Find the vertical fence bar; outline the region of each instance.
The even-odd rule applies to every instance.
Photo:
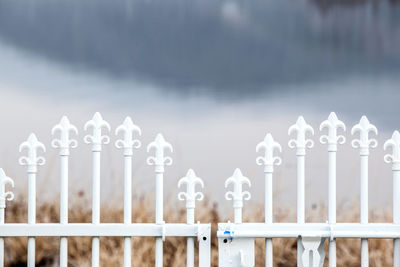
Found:
[[[400,224],[400,134],[398,131],[394,131],[392,137],[384,143],[384,150],[392,146],[392,154],[388,154],[384,156],[384,161],[388,163],[392,163],[393,187],[393,224]],[[394,239],[394,262],[393,266],[400,266],[400,239]]]
[[[356,139],[352,140],[352,147],[360,149],[360,177],[361,191],[360,195],[361,213],[361,224],[368,224],[368,165],[369,147],[374,148],[377,146],[377,141],[368,137],[370,130],[376,134],[378,134],[377,129],[374,125],[370,124],[366,116],[362,116],[359,123],[352,127],[351,133],[353,136],[356,132],[360,132],[360,139]],[[368,246],[368,239],[363,238],[361,241],[361,266],[366,267],[369,265]]]
[[[305,223],[305,160],[306,148],[312,148],[314,144],[311,139],[306,139],[306,133],[308,132],[314,135],[314,131],[312,127],[308,125],[302,116],[300,116],[294,125],[289,128],[288,133],[290,135],[294,132],[298,133],[296,139],[291,139],[288,144],[290,148],[296,148],[297,164],[297,223]],[[303,246],[301,242],[301,238],[299,238],[297,242],[297,265],[302,267],[302,262],[301,258],[303,254]]]
[[[3,169],[1,167],[0,170],[0,225],[3,225],[5,222],[5,216],[6,200],[10,201],[14,199],[14,195],[11,191],[6,191],[6,187],[7,183],[9,186],[14,187],[14,183],[12,179],[9,177],[7,177]],[[0,267],[4,267],[4,238],[0,236]]]
[[[194,224],[195,218],[194,214],[195,208],[195,201],[197,200],[201,201],[204,197],[202,193],[194,191],[197,183],[204,189],[204,184],[201,178],[197,177],[195,173],[192,169],[189,169],[185,177],[181,178],[178,183],[178,189],[185,183],[187,188],[186,192],[180,192],[178,195],[178,199],[184,201],[186,197],[187,220],[187,224],[192,225]],[[187,237],[187,267],[194,267],[195,265],[194,237]]]
[[[93,168],[92,175],[92,224],[100,224],[100,159],[100,155],[102,148],[102,144],[109,144],[110,139],[107,135],[102,135],[101,130],[104,126],[109,132],[111,129],[109,124],[101,117],[100,113],[96,112],[91,120],[86,123],[84,127],[86,132],[90,127],[93,128],[93,135],[86,135],[84,138],[85,143],[92,144],[93,163],[92,168]],[[92,237],[92,267],[99,267],[99,258],[100,246],[99,237]]]
[[[168,149],[173,153],[173,149],[170,143],[166,142],[164,138],[161,134],[158,134],[155,139],[155,141],[151,142],[147,147],[148,153],[153,147],[155,150],[155,157],[150,156],[147,160],[147,164],[155,166],[156,186],[156,224],[162,225],[165,223],[163,219],[163,175],[165,170],[164,165],[168,166],[172,164],[172,158],[164,156],[164,150]],[[163,239],[158,237],[156,239],[156,262],[155,267],[163,267]]]
[[[243,200],[248,200],[252,197],[248,191],[243,191],[243,187],[242,189],[243,184],[247,184],[250,188],[251,184],[250,181],[247,177],[243,176],[241,171],[237,168],[234,172],[232,176],[228,178],[225,182],[225,188],[226,188],[231,184],[233,184],[233,191],[229,191],[225,194],[225,198],[228,200],[233,200],[234,216],[234,224],[238,224],[242,223],[242,216]]]
[[[323,144],[328,144],[329,168],[328,175],[329,183],[329,224],[336,224],[336,167],[337,169],[336,162],[337,144],[344,144],[346,138],[342,135],[337,135],[337,129],[342,128],[345,132],[345,124],[339,120],[334,112],[331,112],[327,120],[323,121],[320,126],[320,130],[321,132],[324,128],[328,128],[328,135],[322,135],[320,138],[320,142]],[[329,267],[336,267],[336,239],[329,239]]]
[[[273,185],[272,176],[274,169],[273,170],[274,165],[280,165],[282,160],[278,157],[274,157],[273,154],[274,149],[278,149],[281,153],[282,150],[280,144],[274,141],[272,135],[268,133],[265,137],[263,141],[259,143],[256,147],[256,152],[258,152],[262,149],[266,150],[265,151],[264,157],[257,157],[256,162],[259,165],[264,165],[265,183],[265,223],[269,224],[273,223]],[[265,243],[265,267],[273,267],[273,243],[271,238],[266,238]]]
[[[141,131],[138,126],[134,125],[130,117],[126,117],[124,121],[121,125],[116,128],[115,134],[118,135],[121,131],[124,135],[124,138],[116,141],[114,145],[118,148],[123,149],[124,157],[124,224],[132,224],[132,164],[133,148],[139,148],[141,144],[139,140],[133,140],[133,133],[135,132],[141,135]],[[132,259],[131,253],[132,247],[131,237],[127,236],[128,237],[124,237],[124,267],[130,267]]]
[[[25,148],[29,152],[27,157],[24,156],[19,158],[19,164],[27,166],[28,182],[28,224],[36,224],[36,182],[37,166],[45,164],[45,158],[37,156],[37,149],[42,149],[45,153],[45,147],[42,143],[37,140],[36,136],[32,132],[27,140],[20,145],[19,150],[21,153]],[[35,267],[35,237],[28,237],[28,267]]]
[[[69,149],[70,147],[74,148],[77,147],[77,140],[70,140],[69,134],[71,130],[77,134],[78,134],[78,130],[75,126],[71,124],[66,116],[63,116],[59,124],[55,125],[52,130],[52,136],[58,131],[60,132],[60,139],[53,139],[52,143],[52,147],[60,149],[59,153],[60,157],[60,224],[68,224],[68,174],[69,156],[70,152]],[[68,267],[68,237],[60,237],[60,267]]]

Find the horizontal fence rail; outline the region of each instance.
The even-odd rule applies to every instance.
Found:
[[[186,185],[186,192],[179,192],[179,200],[186,200],[187,218],[187,223],[166,223],[163,219],[163,181],[164,167],[172,164],[172,158],[164,156],[164,150],[172,151],[172,145],[165,141],[162,135],[158,134],[155,140],[148,145],[147,150],[155,150],[155,156],[150,156],[147,160],[147,164],[155,166],[156,208],[156,223],[132,223],[132,164],[134,149],[138,149],[142,143],[135,137],[141,135],[141,129],[133,123],[130,117],[126,117],[122,124],[116,128],[115,135],[122,135],[122,139],[116,139],[115,147],[122,150],[124,166],[124,223],[100,223],[100,199],[101,155],[103,146],[110,143],[110,137],[103,132],[111,132],[111,125],[97,112],[84,126],[84,130],[90,133],[84,137],[84,142],[91,146],[92,158],[92,223],[68,223],[68,193],[69,163],[70,149],[78,147],[78,141],[71,138],[71,134],[78,136],[78,128],[71,123],[66,116],[62,117],[60,122],[53,127],[51,134],[60,136],[52,140],[51,146],[59,151],[60,165],[60,223],[36,223],[36,180],[40,166],[45,164],[45,159],[38,153],[46,151],[44,143],[39,142],[35,134],[30,134],[27,140],[21,144],[19,148],[20,152],[27,151],[27,156],[22,156],[19,160],[20,164],[26,166],[28,182],[28,223],[5,223],[4,213],[6,206],[6,201],[11,201],[14,197],[12,192],[6,191],[6,185],[14,186],[13,180],[5,175],[4,171],[0,168],[0,267],[4,265],[4,237],[11,237],[24,236],[28,237],[27,266],[32,267],[36,264],[35,238],[41,236],[51,236],[60,237],[60,267],[68,267],[68,237],[75,236],[85,236],[92,237],[92,267],[100,266],[100,236],[115,236],[124,238],[124,255],[123,266],[128,267],[132,266],[132,237],[156,237],[156,266],[163,266],[163,243],[167,237],[187,237],[187,267],[195,266],[195,241],[198,241],[199,255],[198,267],[210,267],[211,237],[211,224],[195,223],[195,200],[203,200],[203,194],[195,190],[196,185],[204,186],[203,182],[190,168],[186,176],[179,180],[178,187]]]
[[[336,223],[336,174],[337,166],[336,161],[338,145],[343,145],[346,141],[344,136],[339,134],[337,130],[346,131],[345,124],[337,118],[336,114],[332,112],[327,119],[320,124],[320,131],[327,130],[328,134],[320,136],[320,142],[327,145],[328,158],[328,166],[327,175],[329,190],[328,200],[329,214],[327,223],[306,223],[305,218],[305,206],[306,152],[314,146],[314,141],[309,137],[315,134],[314,128],[306,122],[302,116],[288,129],[288,134],[296,137],[288,142],[288,146],[296,150],[297,166],[297,223],[273,223],[273,179],[274,167],[281,164],[282,159],[273,153],[283,151],[281,146],[268,132],[263,141],[256,146],[256,152],[264,152],[263,156],[256,157],[256,163],[264,167],[265,191],[265,223],[242,223],[243,200],[250,200],[250,193],[243,190],[243,185],[251,186],[250,179],[243,176],[241,171],[236,169],[232,177],[226,180],[225,187],[233,183],[233,191],[226,192],[226,199],[233,200],[234,218],[233,223],[219,223],[217,233],[219,248],[219,266],[223,267],[242,266],[251,267],[255,265],[254,252],[254,238],[265,238],[265,267],[273,267],[273,238],[297,238],[297,267],[323,267],[325,256],[323,245],[326,239],[328,240],[329,266],[332,267],[336,266],[336,238],[361,238],[361,267],[369,267],[368,254],[368,239],[377,238],[394,239],[394,266],[400,266],[400,133],[396,130],[390,139],[384,143],[384,149],[392,149],[392,153],[384,156],[385,162],[392,164],[393,182],[393,223],[368,223],[368,160],[371,148],[377,148],[378,142],[370,137],[370,133],[378,134],[377,128],[368,121],[367,117],[362,116],[359,122],[351,128],[351,134],[359,136],[351,142],[352,147],[359,149],[360,161],[360,215],[360,223]]]

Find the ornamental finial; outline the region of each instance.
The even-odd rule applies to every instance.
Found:
[[[264,172],[273,172],[273,166],[276,165],[280,165],[282,161],[280,157],[274,157],[273,155],[274,149],[278,149],[280,153],[281,151],[282,153],[282,149],[280,144],[273,139],[272,135],[269,132],[265,137],[263,141],[259,143],[256,147],[256,152],[258,152],[262,149],[266,150],[265,151],[264,157],[262,156],[256,158],[256,163],[259,165],[264,165]]]
[[[93,133],[92,135],[88,134],[84,138],[85,143],[90,144],[91,142],[92,146],[92,151],[101,151],[101,145],[103,144],[107,144],[111,141],[110,140],[109,136],[101,134],[101,129],[106,128],[109,132],[111,129],[109,123],[104,120],[99,112],[96,112],[91,120],[88,121],[84,126],[84,130],[87,131],[91,126],[93,129]]]
[[[308,148],[312,148],[314,144],[314,142],[310,139],[306,139],[306,133],[308,132],[314,135],[314,131],[312,127],[306,123],[306,122],[302,116],[299,116],[295,124],[290,127],[288,131],[288,135],[290,135],[294,132],[297,132],[297,136],[296,139],[291,139],[288,144],[290,148],[297,148],[297,155],[305,155],[305,149]]]
[[[150,165],[155,165],[155,171],[158,172],[164,172],[164,166],[166,165],[168,166],[172,164],[172,158],[170,157],[165,157],[164,154],[164,150],[167,149],[171,151],[169,152],[173,152],[173,149],[171,144],[165,141],[163,135],[159,133],[156,137],[154,141],[150,143],[147,147],[147,152],[149,152],[153,147],[155,150],[155,157],[151,156],[147,158],[147,164]]]
[[[127,116],[122,124],[117,127],[114,134],[118,135],[121,131],[124,135],[124,139],[120,139],[115,142],[115,146],[118,148],[123,148],[124,150],[124,155],[127,156],[132,156],[133,154],[133,148],[138,148],[141,146],[141,142],[138,140],[133,138],[133,133],[138,133],[136,134],[141,135],[141,130],[137,125],[133,124],[132,119],[128,116]]]
[[[23,142],[19,147],[19,152],[21,152],[25,149],[29,150],[28,151],[28,155],[27,157],[23,156],[19,158],[19,164],[28,166],[27,171],[29,173],[36,173],[37,171],[37,166],[40,165],[44,165],[46,160],[42,157],[38,157],[37,154],[37,150],[41,148],[44,153],[46,151],[45,146],[40,142],[38,140],[35,134],[31,133],[28,138],[27,141]]]
[[[344,131],[346,131],[346,128],[344,123],[338,119],[335,113],[331,112],[327,120],[323,121],[320,125],[320,130],[321,132],[324,128],[328,128],[328,135],[322,135],[320,138],[320,142],[323,144],[328,144],[328,151],[337,151],[337,144],[344,144],[345,142],[345,137],[342,135],[338,135],[337,133],[337,129],[340,128]]]
[[[181,178],[178,183],[178,188],[179,188],[184,184],[186,184],[186,188],[187,188],[186,192],[180,192],[178,195],[178,199],[182,201],[186,200],[186,208],[190,208],[194,209],[195,207],[195,201],[197,200],[201,201],[204,197],[203,193],[199,192],[195,192],[195,188],[198,183],[202,188],[204,188],[204,184],[201,178],[197,177],[195,173],[192,169],[189,169],[185,177]]]
[[[354,148],[360,148],[360,155],[369,155],[369,147],[373,148],[377,147],[377,143],[378,144],[376,139],[369,139],[369,132],[374,132],[377,136],[378,132],[377,129],[374,125],[370,124],[370,123],[366,116],[362,116],[359,123],[352,127],[351,134],[353,135],[357,132],[361,133],[360,134],[360,139],[354,139],[351,143]]]
[[[12,192],[8,191],[7,192],[5,187],[7,183],[9,185],[14,188],[14,182],[11,178],[7,176],[2,168],[0,168],[0,209],[2,209],[6,208],[6,200],[10,201],[14,199],[14,195]]]
[[[243,184],[247,184],[250,188],[251,186],[250,180],[246,177],[242,175],[241,171],[237,168],[234,172],[232,176],[228,178],[225,182],[225,188],[227,188],[231,183],[234,186],[233,191],[229,191],[225,194],[225,198],[228,200],[233,200],[233,207],[236,208],[242,208],[243,206],[243,200],[248,200],[252,197],[248,191],[244,191],[244,193],[242,188]]]
[[[77,141],[73,139],[70,139],[70,132],[75,132],[73,133],[78,134],[78,131],[76,127],[70,123],[69,119],[65,116],[63,116],[58,124],[53,127],[51,132],[53,136],[58,130],[60,133],[60,139],[53,139],[51,143],[52,147],[55,148],[60,148],[60,155],[65,155],[65,156],[69,155],[69,148],[76,148],[77,146]]]
[[[392,169],[395,170],[400,170],[400,134],[397,130],[393,132],[391,139],[387,140],[384,144],[384,150],[385,150],[390,147],[392,147],[392,154],[386,154],[384,157],[384,161],[387,163],[391,163],[393,164]]]

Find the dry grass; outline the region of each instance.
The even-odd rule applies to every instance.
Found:
[[[59,238],[37,238],[36,243],[36,266],[58,266]],[[91,239],[84,237],[69,238],[69,266],[91,266]],[[203,202],[196,208],[197,216],[196,220],[212,223],[212,260],[213,266],[218,266],[217,241],[215,235],[217,224],[221,219],[216,205],[208,202]],[[356,239],[338,239],[337,244],[337,260],[338,266],[360,266],[360,241]],[[101,238],[101,266],[122,266],[123,244],[122,238]],[[164,266],[185,267],[186,247],[185,238],[167,238],[164,247]],[[296,239],[274,239],[274,266],[296,266]],[[6,266],[26,266],[27,238],[6,238],[5,245],[6,252],[5,256]],[[154,266],[154,238],[133,238],[133,266]],[[370,240],[370,266],[392,266],[393,240]],[[90,204],[86,197],[82,194],[75,198],[75,202],[70,204],[69,222],[90,222],[91,217]],[[135,222],[152,222],[154,213],[152,201],[145,197],[135,197],[133,214]],[[27,222],[27,206],[25,200],[18,200],[8,204],[6,211],[6,222]],[[37,222],[58,222],[59,218],[58,202],[47,202],[38,205]],[[123,210],[112,207],[102,206],[102,222],[123,222]],[[186,218],[185,208],[178,209],[173,205],[165,205],[171,208],[165,210],[165,221],[170,222],[184,222]],[[358,207],[355,203],[351,208],[346,207],[344,214],[337,219],[340,221],[359,221]],[[264,266],[264,243],[263,239],[256,239],[256,266]],[[284,222],[293,217],[294,210],[278,208],[275,213],[275,221]],[[321,221],[325,213],[325,207],[321,206],[312,208],[308,221]],[[259,222],[263,220],[262,207],[257,207],[250,214],[246,213],[246,221]],[[371,214],[372,221],[392,221],[384,212],[380,215]],[[327,266],[327,257],[324,265]]]

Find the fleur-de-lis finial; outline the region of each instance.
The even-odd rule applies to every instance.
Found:
[[[328,128],[328,135],[322,135],[320,138],[320,142],[323,144],[328,144],[328,151],[337,151],[337,144],[344,144],[345,142],[345,137],[342,135],[338,135],[337,133],[337,129],[340,128],[344,131],[346,131],[346,128],[344,123],[338,119],[335,113],[331,112],[327,120],[323,121],[320,125],[320,130],[321,132],[324,128]]]
[[[248,200],[252,197],[248,191],[243,191],[243,187],[242,189],[243,184],[247,184],[250,188],[251,185],[250,180],[246,177],[242,175],[241,171],[237,168],[234,172],[232,176],[228,178],[225,182],[225,188],[227,188],[231,183],[234,186],[233,191],[229,191],[225,194],[225,198],[228,200],[233,200],[233,207],[236,208],[242,208],[243,206],[243,200]]]
[[[373,148],[377,147],[377,143],[378,144],[376,139],[369,139],[369,132],[373,132],[377,135],[378,133],[377,128],[369,122],[366,116],[362,116],[359,123],[352,127],[351,134],[353,135],[357,132],[361,133],[360,134],[360,139],[354,139],[351,143],[353,148],[360,148],[360,155],[369,155],[369,147]]]
[[[91,136],[90,134],[85,136],[84,139],[85,143],[90,144],[91,142],[92,146],[92,151],[101,151],[101,145],[103,144],[107,144],[111,141],[110,140],[109,136],[100,134],[102,133],[101,129],[106,128],[109,132],[111,129],[109,123],[104,120],[99,112],[96,112],[91,120],[88,121],[84,126],[84,130],[87,131],[91,126],[93,129],[93,133]]]
[[[400,170],[400,134],[397,130],[393,132],[391,139],[387,140],[384,144],[384,150],[389,149],[387,148],[392,147],[392,154],[386,154],[384,157],[384,161],[387,163],[392,163],[392,170]]]
[[[280,165],[282,161],[280,157],[274,157],[273,155],[274,149],[278,149],[282,153],[282,149],[280,144],[275,141],[270,133],[268,133],[265,137],[263,141],[259,143],[256,147],[256,152],[258,152],[262,149],[264,149],[265,153],[264,157],[261,156],[256,158],[256,163],[259,165],[264,165],[264,172],[272,172],[273,170],[273,166],[276,165]]]
[[[14,182],[11,178],[7,176],[2,168],[0,168],[0,209],[2,209],[6,208],[6,200],[10,201],[14,199],[14,195],[12,192],[8,191],[6,191],[6,188],[5,188],[7,184],[11,186],[12,187],[14,187]]]
[[[36,173],[37,171],[37,166],[40,165],[44,165],[46,160],[42,157],[38,157],[37,154],[37,150],[41,148],[44,153],[46,151],[45,146],[40,142],[38,140],[35,134],[31,133],[28,138],[27,141],[23,142],[19,147],[19,152],[21,152],[25,149],[29,150],[28,151],[28,155],[27,157],[23,156],[19,158],[19,164],[28,166],[27,171],[29,173]]]
[[[314,144],[314,142],[310,139],[306,139],[306,133],[308,132],[314,135],[314,131],[312,127],[306,123],[306,122],[302,116],[299,116],[295,124],[290,127],[288,131],[288,135],[290,135],[294,132],[297,132],[297,138],[295,139],[291,139],[288,143],[289,147],[292,148],[297,148],[297,150],[296,154],[299,155],[305,155],[305,149],[308,148],[312,148]]]
[[[195,202],[196,200],[201,201],[204,197],[203,193],[199,192],[196,192],[195,188],[198,183],[202,188],[204,188],[204,184],[201,178],[197,177],[195,173],[192,169],[189,169],[185,177],[181,178],[178,183],[178,188],[179,188],[184,184],[186,184],[186,192],[180,192],[178,195],[178,199],[182,201],[186,200],[186,208],[190,208],[194,209],[195,207]]]
[[[121,131],[124,135],[124,138],[116,141],[115,144],[116,147],[121,149],[122,147],[124,150],[124,155],[128,156],[132,156],[133,154],[133,148],[138,148],[141,146],[141,142],[138,140],[133,138],[133,133],[137,133],[137,134],[141,135],[141,130],[137,125],[133,124],[132,119],[128,116],[127,116],[122,124],[117,127],[115,131],[115,135],[118,135]]]
[[[65,156],[69,155],[69,148],[76,148],[77,146],[77,141],[73,139],[70,139],[70,132],[74,132],[77,136],[78,132],[78,131],[76,127],[70,123],[69,119],[65,116],[63,116],[58,124],[53,127],[51,132],[53,136],[58,130],[60,133],[60,139],[53,139],[51,143],[52,147],[55,148],[60,148],[60,155],[65,155]]]
[[[149,152],[153,147],[155,150],[155,157],[151,156],[147,158],[147,164],[150,165],[155,165],[155,171],[158,172],[164,172],[164,166],[166,165],[168,166],[172,164],[172,158],[170,157],[165,157],[164,154],[164,150],[167,149],[171,151],[169,152],[173,152],[173,148],[171,144],[165,141],[164,137],[159,133],[156,137],[154,141],[150,143],[147,147],[147,152]]]

